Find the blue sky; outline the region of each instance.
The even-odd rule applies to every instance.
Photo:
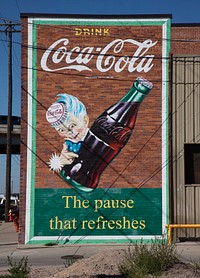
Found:
[[[55,1],[51,0],[0,0],[0,24],[4,24],[5,19],[13,22],[14,23],[20,23],[20,13],[36,13],[59,14],[88,14],[123,15],[127,14],[131,15],[138,14],[172,14],[172,23],[200,23],[199,11],[200,5],[200,0],[193,0],[189,1],[185,0],[150,0],[142,0],[138,1],[132,0],[78,0],[59,0]],[[7,114],[7,109],[8,105],[7,101],[8,87],[8,57],[7,38],[5,34],[1,32],[0,37],[0,94],[1,98],[0,105],[0,114]],[[21,112],[20,111],[20,63],[20,49],[21,37],[20,33],[15,33],[13,36],[13,115],[20,116]],[[13,191],[19,192],[20,155],[12,155],[12,169],[11,178]],[[0,167],[1,171],[0,180],[0,193],[4,193],[6,180],[5,174],[6,172],[6,155],[0,155]],[[4,26],[0,26],[0,30],[4,30]],[[16,30],[21,29],[16,26]]]

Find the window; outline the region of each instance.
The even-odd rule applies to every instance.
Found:
[[[185,184],[200,184],[200,144],[185,144],[184,148],[185,158]]]
[[[15,125],[20,125],[21,120],[20,117],[16,116],[12,116],[11,121],[12,124]],[[6,115],[0,115],[0,124],[7,124],[8,120],[8,116]]]

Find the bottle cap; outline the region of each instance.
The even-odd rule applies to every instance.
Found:
[[[153,88],[153,84],[149,81],[145,79],[142,77],[138,77],[137,79],[138,83],[142,85],[150,90]]]
[[[49,107],[46,113],[46,117],[47,121],[51,124],[52,127],[56,127],[64,123],[67,118],[68,112],[66,107],[63,103],[59,103],[55,102]]]

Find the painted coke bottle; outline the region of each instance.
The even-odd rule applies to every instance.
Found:
[[[86,192],[90,192],[97,187],[101,174],[108,165],[127,143],[130,137],[135,125],[138,111],[141,103],[147,94],[149,93],[153,86],[150,82],[141,77],[139,77],[134,83],[132,88],[130,90],[123,98],[103,112],[94,122],[87,134],[80,149],[78,158],[75,159],[71,165],[65,165],[62,169],[60,173],[63,179],[73,186]]]

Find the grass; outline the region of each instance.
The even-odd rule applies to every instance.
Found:
[[[28,257],[23,257],[18,261],[13,261],[12,257],[10,256],[8,256],[7,259],[8,259],[8,263],[10,266],[10,268],[8,270],[9,273],[4,275],[0,275],[1,278],[28,278],[30,271],[30,267],[28,265]]]
[[[191,264],[195,269],[196,270],[200,270],[200,259],[197,261],[191,260]]]
[[[165,239],[160,240],[154,240],[149,244],[144,244],[142,241],[138,244],[136,244],[133,250],[128,249],[124,261],[119,265],[119,269],[121,273],[124,277],[131,278],[139,278],[148,277],[148,275],[153,275],[151,276],[156,277],[177,263],[178,261],[176,254],[174,245],[168,245]]]

